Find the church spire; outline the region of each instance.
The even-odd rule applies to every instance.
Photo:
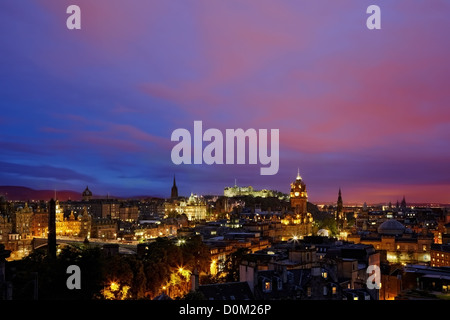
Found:
[[[174,199],[178,198],[178,190],[176,185],[176,181],[175,174],[173,180],[173,185],[171,191],[171,199]]]
[[[337,224],[338,229],[342,231],[345,226],[345,221],[346,219],[344,213],[343,202],[341,192],[341,188],[339,188],[337,204],[336,215],[335,217]]]
[[[296,180],[301,180],[302,179],[299,172],[299,168],[298,167],[298,171],[297,175]]]

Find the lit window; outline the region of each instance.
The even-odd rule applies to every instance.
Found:
[[[270,281],[266,281],[264,284],[264,291],[266,292],[270,292],[271,290],[271,283]]]
[[[322,276],[325,280],[327,277],[327,272],[322,272]]]
[[[311,297],[311,287],[307,287],[307,296],[310,297]]]
[[[332,294],[335,295],[337,291],[337,289],[334,285],[332,288]]]

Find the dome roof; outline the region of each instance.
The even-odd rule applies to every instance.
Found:
[[[382,223],[378,228],[378,233],[383,234],[387,234],[396,235],[403,234],[405,230],[405,226],[401,223],[394,219],[389,219]]]

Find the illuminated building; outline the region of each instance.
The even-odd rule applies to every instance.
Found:
[[[307,210],[307,198],[308,200],[306,185],[298,172],[296,179],[290,186],[290,204],[291,210],[283,215],[281,220],[282,228],[282,240],[287,240],[295,238],[301,239],[303,236],[311,235],[313,218],[311,214]]]
[[[406,227],[395,219],[388,219],[379,226],[376,233],[356,234],[348,235],[347,240],[353,242],[373,245],[376,250],[386,252],[386,260],[392,263],[430,263],[430,249],[433,242],[433,235],[429,234],[425,231],[419,234],[414,232]]]
[[[190,198],[170,201],[165,203],[165,212],[167,217],[171,212],[176,212],[176,214],[186,214],[188,221],[202,220],[206,219],[207,215],[207,204],[203,197],[195,194],[191,194]]]
[[[98,199],[90,201],[90,213],[93,218],[112,219],[119,219],[120,215],[120,207],[121,205],[119,201],[115,199]]]
[[[57,199],[55,202],[55,221],[56,227],[55,231],[57,236],[65,235],[64,232],[65,228],[64,223],[64,213],[61,208]],[[51,203],[50,206],[51,208]]]
[[[188,218],[188,220],[192,221],[193,220],[202,220],[206,219],[207,207],[207,205],[203,198],[203,197],[193,194],[191,194],[187,201],[180,203],[180,207],[183,213],[185,213]]]
[[[78,220],[80,221],[80,231],[78,235],[81,238],[90,238],[91,234],[91,229],[92,219],[90,215],[88,213],[85,207],[82,214],[78,216]]]
[[[171,191],[171,198],[167,200],[164,204],[164,216],[167,217],[172,214],[180,215],[185,214],[189,221],[202,220],[206,219],[208,206],[206,200],[201,196],[191,193],[190,198],[179,197],[178,193],[178,189],[176,185],[175,177],[174,175],[173,183]]]
[[[61,208],[58,201],[56,203],[56,234],[59,236],[64,236],[88,238],[90,237],[91,222],[91,218],[88,214],[86,208],[84,207],[82,212],[76,218],[72,210],[68,217],[64,217],[64,213]]]
[[[43,210],[42,211],[40,207],[37,207],[37,208],[33,215],[32,221],[31,232],[33,237],[43,238],[47,237],[48,227],[48,211]]]
[[[98,218],[96,219],[92,219],[91,226],[91,238],[108,239],[116,239],[117,237],[118,228],[117,221],[105,218]]]
[[[252,186],[242,187],[237,186],[236,181],[234,187],[225,187],[224,190],[224,196],[227,197],[234,197],[245,196],[260,197],[264,198],[273,197],[284,198],[285,195],[284,195],[280,192],[273,190],[264,189],[260,190],[255,190]]]
[[[430,254],[431,258],[430,265],[433,267],[450,267],[450,244],[432,244],[431,246],[431,250]]]
[[[381,277],[381,286],[379,294],[380,300],[394,300],[402,291],[402,270],[396,265],[383,267],[388,269],[383,272],[382,270]]]
[[[11,251],[9,259],[14,260],[21,259],[29,254],[32,250],[32,221],[33,211],[26,202],[24,207],[20,207],[13,213],[10,216],[6,215],[0,215],[0,244],[3,244],[7,250]]]
[[[12,230],[12,226],[11,217],[7,215],[0,215],[0,244],[6,244],[6,243],[8,239],[8,235]]]
[[[20,238],[23,239],[31,238],[31,229],[32,223],[33,209],[29,207],[27,203],[25,203],[25,207],[20,207],[13,215],[13,232],[18,233]]]
[[[139,209],[137,206],[133,206],[122,204],[119,209],[119,219],[122,221],[131,222],[135,222],[138,220],[139,216]]]
[[[134,231],[132,234],[133,237],[129,240],[145,240],[152,239],[160,237],[167,237],[176,236],[178,228],[177,225],[169,223],[160,223],[159,221],[156,223],[145,223],[134,229]]]
[[[296,179],[292,184],[291,182],[290,201],[291,207],[294,211],[295,214],[300,216],[300,218],[303,222],[307,222],[303,219],[306,219],[307,211],[307,195],[306,186],[298,171]]]

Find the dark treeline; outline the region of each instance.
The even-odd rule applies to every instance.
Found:
[[[32,299],[47,300],[62,300],[73,299],[80,300],[103,299],[151,299],[162,293],[164,288],[175,296],[182,296],[189,291],[190,273],[197,269],[199,273],[209,271],[210,263],[210,253],[199,237],[192,237],[179,247],[173,241],[166,238],[158,238],[153,242],[148,244],[148,249],[142,256],[117,254],[112,256],[105,255],[100,247],[87,244],[76,246],[64,246],[55,259],[49,258],[45,251],[36,250],[24,259],[7,263],[7,280],[13,284],[13,300],[28,300]],[[81,289],[68,289],[66,282],[71,274],[66,272],[69,265],[78,265],[81,271]]]

